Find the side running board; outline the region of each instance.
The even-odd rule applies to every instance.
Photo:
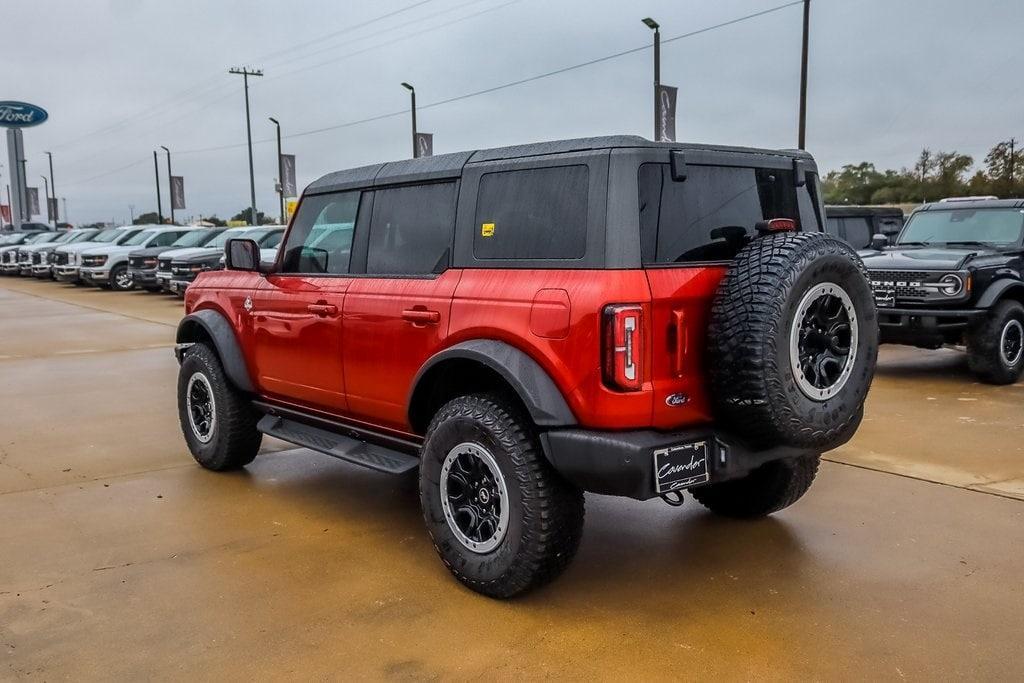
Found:
[[[267,435],[359,465],[375,470],[395,474],[400,474],[416,469],[420,463],[418,458],[408,454],[341,435],[313,426],[278,416],[266,415],[258,422],[257,429]]]

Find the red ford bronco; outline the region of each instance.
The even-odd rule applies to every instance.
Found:
[[[680,504],[684,491],[714,512],[735,517],[759,517],[792,505],[812,485],[821,453],[849,440],[857,428],[874,370],[878,331],[873,297],[863,265],[851,247],[823,232],[824,214],[814,160],[806,153],[649,142],[639,137],[608,137],[516,146],[387,163],[329,174],[307,188],[273,265],[260,263],[258,245],[240,238],[226,244],[226,270],[201,274],[186,292],[186,314],[177,331],[178,403],[184,438],[198,463],[215,471],[243,467],[256,457],[264,434],[387,473],[417,472],[425,525],[443,562],[462,583],[490,597],[511,597],[555,578],[570,562],[581,540],[585,491]]]

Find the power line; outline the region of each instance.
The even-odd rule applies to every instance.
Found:
[[[451,97],[419,106],[420,110],[437,107],[533,82],[651,49],[650,43],[642,46],[624,50],[539,74]],[[662,39],[662,44],[671,43],[774,13],[790,7],[803,4],[803,0],[793,0],[789,2],[699,29]],[[347,128],[407,114],[408,110],[404,108],[396,111],[380,114],[356,120],[284,135],[283,139],[298,138]],[[246,147],[246,142],[184,150],[176,153],[180,155],[199,154]],[[253,140],[253,144],[262,144],[276,141],[276,137]],[[97,177],[102,177],[110,173],[105,173]],[[124,168],[110,172],[116,172]]]

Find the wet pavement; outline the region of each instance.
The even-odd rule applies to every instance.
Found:
[[[439,562],[422,527],[416,497],[406,482],[268,440],[263,455],[243,472],[217,476],[193,465],[179,433],[174,394],[173,325],[181,313],[180,301],[141,293],[118,293],[2,278],[0,293],[0,679],[283,678],[497,679],[555,677],[661,679],[704,676],[732,679],[949,678],[1019,679],[1024,661],[1019,645],[1024,628],[1024,462],[1021,443],[1023,386],[991,387],[973,382],[958,352],[885,348],[863,427],[853,443],[829,454],[815,485],[801,502],[770,519],[746,523],[717,519],[693,504],[675,507],[588,495],[586,533],[577,559],[560,581],[514,602],[494,602],[459,587]]]

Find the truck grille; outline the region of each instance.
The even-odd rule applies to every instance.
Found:
[[[66,253],[55,252],[51,254],[50,263],[58,266],[67,264],[70,256]]]
[[[877,270],[869,271],[872,287],[877,290],[892,291],[897,299],[924,299],[928,297],[930,292],[922,287],[922,284],[927,282],[934,277],[935,273],[927,271]]]
[[[158,259],[158,270],[160,271],[167,272],[171,271],[172,259],[168,258],[166,259]]]
[[[144,266],[145,257],[129,257],[129,266],[137,268],[143,268]]]
[[[102,266],[106,262],[107,258],[106,256],[83,256],[82,261],[83,266]]]
[[[16,250],[13,250],[2,253],[2,263],[14,263],[16,260]]]
[[[38,265],[42,264],[42,255],[39,251],[32,253],[31,257],[31,261],[33,265]]]

